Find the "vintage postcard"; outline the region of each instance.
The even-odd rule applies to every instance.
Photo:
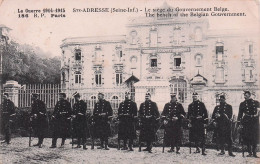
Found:
[[[1,120],[4,127],[1,137],[6,143],[0,150],[0,163],[21,163],[25,162],[40,163],[167,163],[257,163],[257,151],[259,151],[259,104],[260,90],[259,86],[260,38],[260,0],[254,0],[144,0],[63,0],[0,0],[0,83],[2,110]],[[27,142],[30,135],[29,146],[33,138],[38,141],[37,148],[28,146]],[[143,138],[148,151],[138,152],[138,146],[143,146]],[[62,134],[61,148],[56,145],[58,134]],[[101,139],[95,141],[102,149],[94,147],[94,138]],[[41,122],[40,116],[42,112],[47,123]],[[169,152],[161,153],[165,146],[170,148]],[[71,122],[58,120],[65,116]],[[172,128],[169,132],[166,127],[172,122]],[[226,142],[223,141],[223,134],[227,134]],[[40,121],[35,124],[32,123],[34,119]],[[227,153],[223,154],[225,144]],[[130,145],[125,146],[128,138]],[[120,140],[125,143],[120,147]],[[196,150],[194,154],[189,147]],[[73,149],[78,148],[82,145],[84,149]]]

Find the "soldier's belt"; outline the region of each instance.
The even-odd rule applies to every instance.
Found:
[[[253,118],[256,117],[258,117],[258,114],[253,115],[245,114],[245,116]]]

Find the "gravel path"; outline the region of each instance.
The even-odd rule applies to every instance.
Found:
[[[256,159],[257,158],[247,157],[243,158],[241,153],[235,153],[237,157],[229,157],[227,153],[223,156],[218,156],[216,150],[207,150],[207,156],[203,156],[199,154],[189,154],[189,148],[182,147],[180,151],[181,154],[171,153],[166,152],[170,148],[165,148],[165,153],[162,153],[162,147],[153,147],[153,153],[143,152],[138,152],[138,148],[134,148],[133,152],[118,150],[114,148],[110,148],[110,151],[97,149],[91,150],[89,145],[87,150],[73,148],[72,150],[70,143],[69,145],[69,140],[67,140],[64,148],[60,148],[50,149],[49,147],[51,144],[51,139],[45,139],[44,142],[43,148],[33,147],[28,147],[28,138],[13,138],[10,145],[1,144],[0,155],[0,164],[17,163],[21,164],[28,163],[60,163],[64,164],[71,163],[78,163],[93,164],[100,163],[104,164],[117,163],[149,164],[158,163],[162,164],[167,163],[180,163],[184,164],[201,163],[213,164],[218,163],[232,163],[236,164],[243,163],[260,163],[260,158]],[[59,138],[58,146],[61,142]],[[35,139],[33,145],[36,141]]]

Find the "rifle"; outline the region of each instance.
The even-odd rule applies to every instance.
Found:
[[[32,130],[33,132],[32,125],[32,117],[30,117],[29,122],[29,147],[31,147],[32,137]]]
[[[67,118],[70,119],[71,128],[71,132],[72,144],[72,150],[74,145],[73,138],[73,115],[71,118]]]
[[[29,130],[29,147],[31,147],[32,137],[32,127],[30,127]]]

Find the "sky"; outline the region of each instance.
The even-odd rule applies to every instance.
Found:
[[[210,29],[250,29],[258,27],[259,21],[259,0],[220,0],[216,1],[210,0],[191,1],[183,0],[168,0],[164,1],[152,0],[90,0],[12,0],[0,0],[0,23],[12,29],[10,32],[10,36],[19,43],[29,44],[40,47],[43,51],[51,53],[50,57],[62,55],[60,47],[62,40],[68,37],[100,36],[107,35],[126,35],[126,25],[129,17],[145,17],[144,8],[150,9],[157,8],[163,5],[164,2],[167,2],[169,6],[174,7],[186,8],[217,7],[228,8],[230,12],[246,12],[246,17],[206,17],[209,19]],[[29,18],[18,18],[19,12],[24,11],[24,15],[26,9],[31,10],[42,10],[46,8],[50,8],[54,9],[59,8],[64,8],[66,16],[65,18],[51,18],[47,13],[45,18],[34,18],[32,13],[29,14]],[[123,12],[111,13],[72,12],[74,8],[80,9],[87,8],[98,8],[130,8],[134,7],[143,10],[136,13],[125,13]]]

